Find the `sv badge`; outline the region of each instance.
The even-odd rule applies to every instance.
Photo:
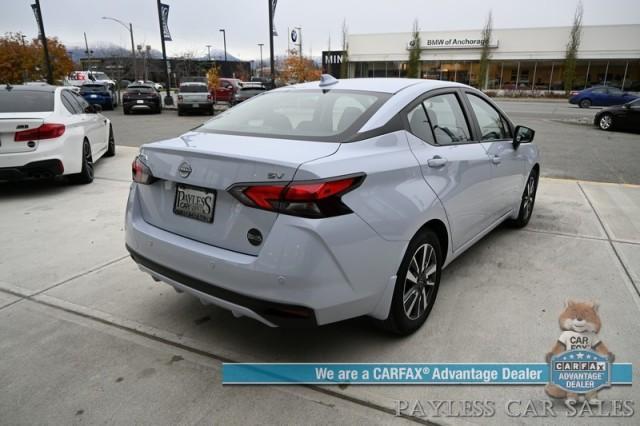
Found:
[[[284,177],[285,173],[268,172],[267,177],[269,179],[281,179]]]

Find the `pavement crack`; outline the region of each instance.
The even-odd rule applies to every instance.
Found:
[[[111,260],[72,276],[67,278],[44,289],[38,291],[28,296],[30,297],[37,296],[50,290],[60,286],[71,281],[102,269],[125,259],[129,257],[129,255],[124,255],[117,258]]]
[[[607,238],[607,239],[618,261],[625,273],[631,284],[635,290],[638,297],[640,297],[640,289],[636,283],[633,279],[631,274],[629,270],[622,259],[618,251],[615,246],[614,241],[605,226],[603,221],[589,197],[579,181],[578,180],[577,184],[581,191],[594,213]]]

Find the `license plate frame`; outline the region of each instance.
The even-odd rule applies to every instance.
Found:
[[[215,212],[215,207],[217,199],[217,191],[212,189],[183,184],[177,184],[175,194],[173,206],[173,212],[175,215],[185,217],[205,223],[213,224]],[[203,212],[196,212],[192,203],[187,202],[187,204],[191,204],[192,208],[187,208],[183,205],[179,205],[180,200],[178,195],[182,193],[186,195],[204,196],[205,199],[211,195],[210,204],[211,204],[209,213]],[[183,194],[182,200],[184,200],[184,196]]]
[[[200,104],[198,103],[193,103],[192,106],[192,108],[199,108],[200,106]]]
[[[136,103],[139,104],[144,104],[144,100],[136,100]]]

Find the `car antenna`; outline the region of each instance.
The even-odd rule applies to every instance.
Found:
[[[339,82],[339,80],[329,74],[322,74],[320,80],[319,87],[323,88],[331,86]]]

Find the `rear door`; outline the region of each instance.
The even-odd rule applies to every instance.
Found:
[[[451,229],[453,250],[458,250],[480,233],[490,224],[493,205],[492,197],[490,160],[483,146],[472,138],[471,127],[460,102],[460,93],[455,89],[436,92],[410,105],[406,116],[411,133],[408,136],[410,146],[420,165],[425,180],[443,203]]]
[[[80,106],[81,112],[82,110],[81,116],[85,129],[85,133],[87,136],[91,145],[92,152],[94,156],[107,149],[107,133],[106,129],[107,121],[101,114],[95,113],[90,113],[86,112],[88,107],[90,107],[89,103],[81,96],[74,92],[70,92],[72,96]]]
[[[475,125],[477,138],[485,149],[490,159],[492,198],[495,204],[492,213],[493,220],[497,220],[512,209],[519,199],[521,191],[524,186],[524,171],[525,163],[513,145],[513,138],[510,125],[504,116],[489,102],[473,92],[465,92],[467,103]]]

